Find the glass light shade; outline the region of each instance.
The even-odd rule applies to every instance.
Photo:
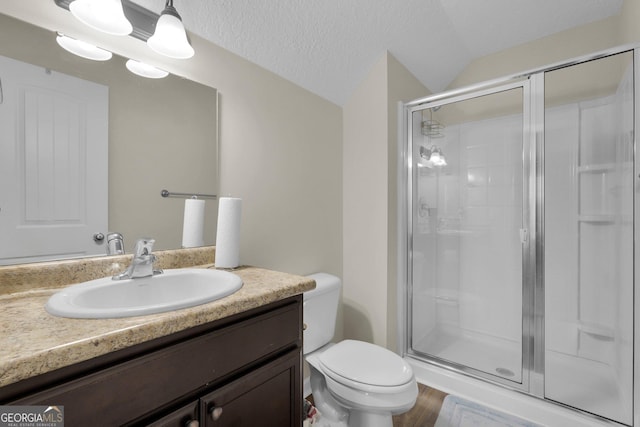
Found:
[[[154,34],[147,40],[147,44],[157,53],[173,58],[180,59],[186,59],[194,56],[194,51],[187,38],[184,26],[179,18],[171,14],[163,12],[158,20]]]
[[[81,57],[92,60],[101,61],[105,61],[112,58],[112,53],[83,41],[66,36],[62,34],[58,34],[56,38],[57,43],[63,48],[69,52]]]
[[[446,166],[447,164],[445,158],[437,151],[433,151],[430,157],[430,162],[432,162],[434,166]]]
[[[418,167],[422,167],[433,168],[434,165],[433,164],[430,160],[426,158],[421,156],[418,160],[417,165]]]
[[[157,68],[153,66],[133,59],[129,59],[125,64],[128,70],[137,75],[148,78],[153,78],[157,79],[166,77],[169,73],[163,70]]]
[[[68,5],[71,13],[79,20],[85,24],[97,30],[114,35],[127,35],[131,33],[133,29],[132,25],[126,17],[124,13],[121,0],[75,0]]]

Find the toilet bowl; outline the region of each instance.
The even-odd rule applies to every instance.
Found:
[[[314,402],[320,413],[318,426],[355,427],[392,427],[392,415],[407,412],[415,403],[418,392],[417,384],[411,368],[401,357],[382,347],[362,341],[346,340],[335,344],[329,342],[333,336],[341,283],[339,278],[324,273],[308,276],[316,281],[316,289],[304,293],[304,354],[310,368],[310,382]]]

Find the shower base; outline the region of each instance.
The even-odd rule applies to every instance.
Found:
[[[517,383],[521,382],[522,374],[521,366],[522,362],[521,350],[521,343],[468,331],[461,330],[453,327],[439,327],[413,345],[414,351],[478,370],[488,374],[497,376]]]
[[[495,409],[542,425],[556,427],[611,427],[611,424],[549,402],[481,380],[465,375],[452,372],[408,356],[404,359],[410,364],[416,376],[417,381],[428,386],[481,404]]]
[[[631,402],[624,401],[623,396],[631,396],[632,392],[622,393],[616,379],[614,370],[609,366],[599,362],[552,351],[546,351],[546,360],[545,393],[547,398],[581,409],[586,408],[591,412],[610,419],[630,425],[632,424],[632,415]]]
[[[579,410],[589,409],[590,413],[631,425],[631,405],[620,397],[625,394],[620,392],[613,369],[605,364],[553,351],[546,351],[546,376],[545,393],[548,401],[503,387],[466,375],[440,368],[420,359],[421,355],[427,355],[477,370],[520,384],[522,373],[521,364],[520,343],[481,334],[440,327],[413,345],[414,355],[406,357],[414,368],[418,381],[432,387],[491,406],[492,402],[483,400],[495,398],[494,393],[523,401],[523,407],[513,406],[513,411],[505,411],[541,424],[583,427],[609,425],[595,417],[549,402],[556,401]],[[503,411],[512,407],[499,399],[493,402],[494,407]],[[566,424],[558,424],[556,418],[564,413],[567,418]],[[589,375],[580,375],[581,371]]]

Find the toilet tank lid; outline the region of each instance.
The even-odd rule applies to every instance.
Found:
[[[344,340],[323,352],[319,357],[322,366],[340,376],[359,383],[377,386],[386,386],[390,387],[402,385],[413,380],[413,371],[406,361],[396,354],[385,348],[366,342],[354,340]]]
[[[315,296],[338,289],[341,285],[341,281],[339,277],[326,273],[317,273],[306,276],[316,281],[316,285],[315,289],[303,293],[303,299],[306,300],[311,297]]]

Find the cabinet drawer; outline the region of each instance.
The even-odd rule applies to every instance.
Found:
[[[301,346],[300,312],[302,304],[296,303],[284,306],[265,313],[164,348],[69,382],[29,396],[11,403],[27,405],[39,404],[46,405],[65,405],[65,420],[70,425],[87,425],[89,419],[92,425],[120,425],[143,416],[176,400],[261,360],[290,348]]]

